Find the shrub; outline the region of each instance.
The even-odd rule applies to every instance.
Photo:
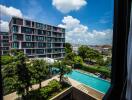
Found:
[[[45,87],[40,89],[40,95],[43,96],[41,97],[45,99],[48,98],[48,95],[49,97],[52,92],[52,88],[48,86]]]
[[[49,82],[48,85],[52,90],[53,92],[61,89],[61,85],[57,80],[53,80]]]
[[[57,80],[53,80],[49,82],[47,86],[41,89],[40,90],[40,95],[43,96],[41,97],[45,99],[49,97],[52,93],[57,91],[60,90],[61,90],[61,85]]]

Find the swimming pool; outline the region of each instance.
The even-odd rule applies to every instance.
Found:
[[[94,76],[87,74],[85,74],[77,70],[73,70],[70,74],[64,75],[71,78],[75,80],[81,82],[79,83],[83,83],[83,84],[92,88],[104,94],[105,94],[110,86],[110,82],[107,81],[100,78],[98,78]]]

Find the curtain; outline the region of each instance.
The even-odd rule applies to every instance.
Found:
[[[126,95],[126,99],[128,100],[132,100],[132,11],[131,14],[131,19],[130,30],[128,40],[128,44],[127,57],[127,75],[128,73],[127,80],[127,84]],[[132,10],[132,9],[131,8],[131,10]]]

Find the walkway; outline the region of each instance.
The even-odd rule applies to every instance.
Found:
[[[19,97],[16,93],[17,92],[13,92],[13,93],[6,95],[2,98],[5,100],[14,100]],[[57,75],[53,77],[42,82],[42,87],[46,86],[48,83],[50,81],[54,79],[59,80],[59,77],[58,79],[59,75]],[[38,89],[39,88],[39,84],[34,84],[36,85],[32,85],[32,89]],[[31,89],[30,88],[30,90],[31,90]]]

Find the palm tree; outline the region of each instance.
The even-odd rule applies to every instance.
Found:
[[[58,61],[54,63],[54,67],[58,68],[59,69],[60,79],[60,84],[62,81],[62,79],[64,75],[69,73],[73,70],[71,68],[67,66],[65,61],[64,60],[62,61]]]

